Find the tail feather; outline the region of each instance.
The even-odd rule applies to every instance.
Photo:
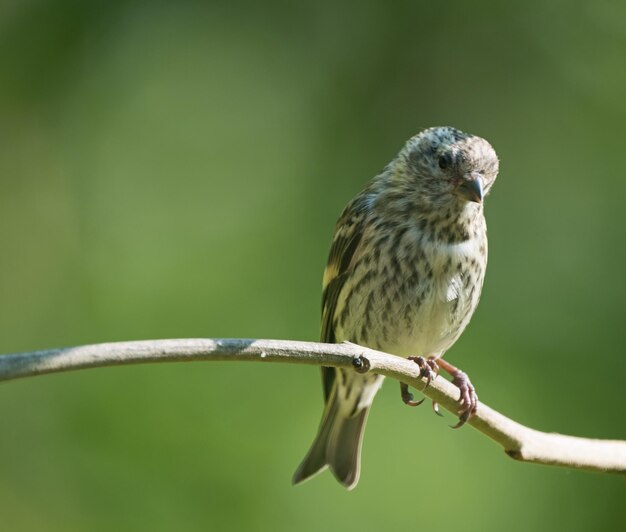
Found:
[[[312,477],[328,466],[338,481],[348,489],[352,489],[358,482],[360,471],[360,454],[365,424],[369,410],[369,406],[358,411],[353,416],[348,416],[339,410],[339,402],[332,393],[328,401],[317,435],[309,451],[293,476],[293,483],[298,484]]]
[[[335,429],[331,434],[335,437],[330,440],[327,450],[327,456],[330,469],[337,480],[348,489],[354,488],[359,480],[360,470],[360,458],[365,424],[369,411],[369,407],[361,410],[351,417],[343,417],[335,425]]]

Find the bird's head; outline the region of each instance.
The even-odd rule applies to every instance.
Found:
[[[489,192],[498,174],[499,162],[495,151],[486,140],[450,127],[433,127],[425,130],[408,140],[396,160],[396,179],[402,180],[405,187],[412,191],[415,200],[422,205],[445,208],[464,207],[469,203],[481,204],[484,198]]]

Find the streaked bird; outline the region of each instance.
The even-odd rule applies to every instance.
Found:
[[[346,207],[337,222],[323,281],[321,341],[326,342],[350,341],[357,344],[415,360],[428,380],[436,376],[440,367],[449,373],[461,391],[459,427],[476,411],[477,397],[467,375],[441,358],[462,334],[478,304],[487,264],[487,236],[482,204],[498,174],[499,163],[495,151],[486,140],[450,127],[436,127],[425,130],[408,140],[400,152]],[[292,479],[296,485],[328,467],[342,485],[351,490],[357,483],[360,472],[360,456],[364,428],[372,402],[383,381],[383,376],[346,369],[322,368],[325,407],[316,438]],[[407,387],[401,384],[402,399],[406,404],[417,405]]]

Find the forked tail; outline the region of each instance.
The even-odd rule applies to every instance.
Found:
[[[354,415],[350,416],[340,410],[340,402],[336,397],[336,386],[327,402],[322,420],[315,439],[309,451],[293,476],[293,483],[298,484],[310,478],[328,466],[337,480],[348,489],[354,488],[358,482],[360,471],[360,455],[364,429],[369,410],[368,406],[357,411]]]

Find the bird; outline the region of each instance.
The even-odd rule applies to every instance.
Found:
[[[487,237],[483,204],[499,172],[499,160],[491,144],[482,138],[448,126],[427,128],[408,140],[395,158],[348,203],[337,221],[323,280],[321,341],[329,343],[349,342],[411,359],[417,363],[428,384],[443,368],[460,390],[458,428],[476,412],[478,396],[466,373],[441,358],[464,331],[479,301],[487,262]],[[317,434],[308,452],[293,476],[293,484],[299,484],[327,468],[344,487],[350,490],[358,484],[364,430],[372,402],[383,381],[384,376],[358,372],[351,368],[322,367],[322,378],[325,406]],[[415,401],[406,384],[401,383],[401,398],[408,405],[415,406],[423,401]]]

